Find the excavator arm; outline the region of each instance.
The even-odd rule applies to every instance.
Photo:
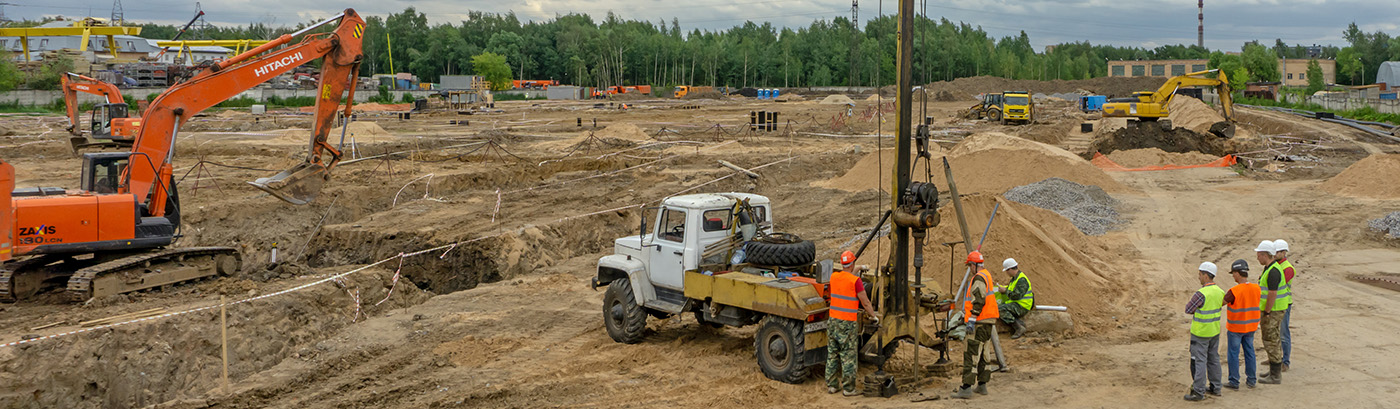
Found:
[[[1153,101],[1167,107],[1177,90],[1183,87],[1198,86],[1205,86],[1214,87],[1220,96],[1225,118],[1233,121],[1234,113],[1232,99],[1229,88],[1229,83],[1227,75],[1217,69],[1190,73],[1172,78],[1165,82],[1153,95]],[[1218,78],[1206,78],[1202,76],[1215,72]]]
[[[316,121],[309,142],[309,150],[306,162],[269,180],[261,179],[253,184],[293,204],[309,203],[319,190],[320,182],[339,159],[339,152],[325,142],[336,112],[348,91],[352,92],[358,78],[356,74],[362,56],[363,19],[351,8],[341,15],[280,38],[222,62],[172,87],[152,102],[146,112],[130,158],[128,192],[138,198],[146,198],[152,215],[163,215],[166,197],[174,152],[174,144],[181,125],[198,113],[317,58],[324,58],[316,107]],[[334,32],[308,35],[299,43],[274,51],[274,48],[291,43],[293,38],[334,20],[340,22]],[[305,181],[311,175],[315,181]]]
[[[76,136],[81,136],[83,127],[79,126],[79,105],[77,93],[81,92],[104,97],[109,104],[125,104],[124,98],[115,85],[102,81],[70,72],[61,77],[61,85],[67,113],[70,123],[69,132]]]

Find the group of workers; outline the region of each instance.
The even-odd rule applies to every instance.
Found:
[[[1011,279],[1009,287],[995,286],[993,276],[983,267],[984,259],[980,251],[973,251],[967,257],[966,264],[975,272],[963,295],[962,314],[966,326],[964,336],[966,345],[962,375],[963,384],[952,396],[956,398],[969,399],[975,394],[987,395],[991,372],[987,368],[991,352],[989,342],[996,330],[995,325],[999,320],[1013,328],[1012,340],[1021,338],[1027,329],[1021,319],[1035,306],[1033,287],[1016,260],[1009,258],[1002,262],[1003,272]],[[840,256],[841,270],[833,272],[829,288],[831,299],[828,327],[828,350],[825,375],[829,393],[841,392],[846,396],[856,396],[856,351],[859,342],[858,315],[863,308],[873,322],[878,323],[878,319],[856,270],[854,253],[847,251]]]
[[[1190,329],[1190,357],[1193,385],[1184,399],[1188,401],[1203,401],[1206,394],[1221,396],[1222,387],[1239,390],[1239,353],[1243,351],[1247,387],[1254,388],[1257,383],[1281,384],[1282,372],[1287,371],[1290,362],[1291,338],[1288,327],[1292,303],[1291,283],[1296,272],[1288,257],[1288,244],[1285,240],[1265,241],[1256,246],[1256,260],[1264,268],[1257,283],[1249,282],[1249,263],[1242,258],[1231,263],[1231,274],[1236,284],[1227,291],[1214,284],[1218,266],[1211,262],[1203,262],[1198,269],[1198,279],[1203,287],[1194,293],[1185,310],[1192,318]],[[1269,357],[1268,373],[1261,377],[1256,377],[1254,334],[1261,331],[1264,348]],[[1225,320],[1229,374],[1228,382],[1222,384],[1218,349],[1222,316]]]

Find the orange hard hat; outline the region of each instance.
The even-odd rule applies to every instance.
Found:
[[[856,260],[855,254],[850,251],[846,251],[841,254],[840,259],[840,263],[844,265],[854,263]]]
[[[971,264],[976,263],[980,264],[984,262],[984,259],[980,251],[974,251],[968,254],[966,264]]]

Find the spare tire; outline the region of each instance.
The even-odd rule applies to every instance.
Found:
[[[797,266],[809,264],[815,260],[816,250],[814,243],[791,234],[781,233],[775,233],[759,237],[745,244],[745,262],[758,265],[773,266]]]

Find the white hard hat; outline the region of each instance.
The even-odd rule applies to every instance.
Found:
[[[1278,239],[1273,242],[1275,252],[1280,251],[1289,251],[1288,243],[1282,239]]]
[[[1214,263],[1210,262],[1203,262],[1198,269],[1199,271],[1208,273],[1211,277],[1215,277],[1217,273],[1218,269]]]
[[[1003,271],[1006,271],[1010,269],[1018,267],[1017,261],[1013,258],[1008,258],[1003,261]]]
[[[1254,251],[1259,252],[1265,252],[1273,256],[1276,252],[1274,242],[1267,240],[1263,240]]]

